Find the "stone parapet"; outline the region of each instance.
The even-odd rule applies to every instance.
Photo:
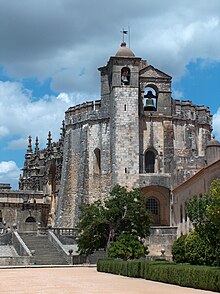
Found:
[[[89,121],[87,120],[93,121],[97,121],[104,118],[107,118],[108,116],[107,110],[102,109],[101,106],[101,100],[97,100],[94,102],[92,101],[83,103],[69,108],[65,113],[65,126],[77,124],[79,123]]]
[[[169,174],[164,174],[160,173],[156,174],[151,173],[149,174],[140,174],[139,177],[139,187],[141,188],[152,185],[156,185],[165,187],[169,189],[171,184],[171,175]]]
[[[206,106],[202,105],[201,106],[193,104],[192,101],[188,100],[173,100],[174,104],[174,118],[186,119],[189,120],[198,121],[196,122],[203,124],[207,124],[205,123],[211,124],[212,116],[209,107],[204,107]]]

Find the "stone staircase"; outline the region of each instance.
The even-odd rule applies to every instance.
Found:
[[[26,234],[22,233],[24,234],[20,234],[21,237],[29,249],[29,250],[33,250],[36,252],[34,253],[35,259],[35,264],[40,265],[66,265],[68,264],[66,260],[65,260],[63,256],[57,249],[49,240],[47,236],[47,235]]]
[[[0,257],[15,257],[19,256],[15,249],[12,245],[0,245]]]

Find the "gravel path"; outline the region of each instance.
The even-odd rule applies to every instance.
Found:
[[[65,268],[30,268],[8,269],[0,269],[0,293],[17,294],[76,294],[114,294],[159,294],[206,294],[210,293],[215,294],[212,292],[186,288],[138,279],[102,273],[97,273],[96,268],[80,267],[67,267]]]

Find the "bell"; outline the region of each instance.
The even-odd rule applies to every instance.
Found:
[[[148,98],[147,100],[146,98],[146,104],[144,108],[144,110],[151,111],[157,110],[156,109],[154,104],[154,100],[152,98]]]
[[[152,98],[148,98],[147,100],[146,98],[146,105],[144,106],[149,107],[154,107],[154,102]]]
[[[122,75],[122,81],[124,82],[128,82],[128,80],[127,76]]]
[[[149,90],[146,95],[143,96],[146,98],[154,98],[157,97],[153,95],[155,94],[151,93],[153,92]]]

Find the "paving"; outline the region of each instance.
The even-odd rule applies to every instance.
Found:
[[[74,294],[131,294],[210,294],[215,292],[198,290],[171,285],[140,279],[131,278],[103,273],[97,273],[96,268],[88,267],[71,267],[41,268],[38,267],[34,268],[15,268],[11,269],[9,268],[0,270],[0,293],[17,294]]]

